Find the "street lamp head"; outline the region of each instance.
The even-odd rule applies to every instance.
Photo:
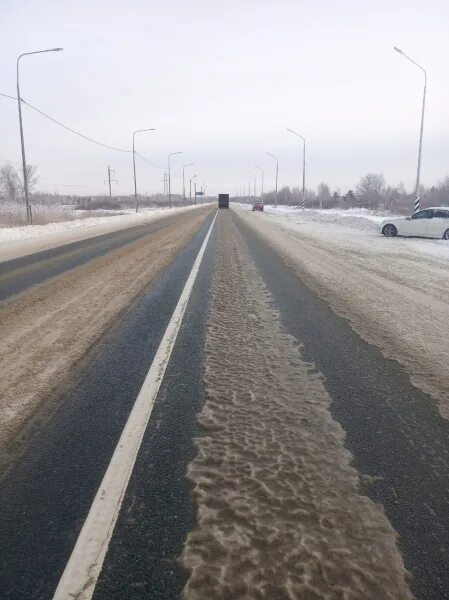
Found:
[[[132,133],[135,134],[140,132],[155,131],[155,129],[154,128],[150,128],[148,129],[144,129],[136,130]]]
[[[52,51],[63,51],[63,48],[58,47],[51,50]]]
[[[394,49],[396,51],[401,54],[403,54],[403,51],[399,48],[395,46]]]
[[[286,128],[287,131],[290,132],[303,140],[305,144],[305,138],[300,134],[293,130],[289,128]]]
[[[194,163],[190,163],[183,165],[183,167],[195,166],[194,165]]]

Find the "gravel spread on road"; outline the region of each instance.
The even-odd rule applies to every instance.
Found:
[[[199,417],[202,433],[196,440],[198,454],[189,467],[197,509],[197,526],[188,536],[182,557],[183,563],[190,575],[182,596],[184,600],[216,599],[319,600],[327,599],[404,600],[412,598],[396,534],[381,508],[361,493],[359,473],[351,466],[351,455],[344,447],[345,433],[329,412],[330,399],[313,364],[303,361],[298,343],[284,330],[267,290],[230,215],[225,213],[218,220],[218,248],[211,291],[205,354],[205,405]]]
[[[364,237],[358,231],[356,236],[348,229],[339,234],[338,228],[315,231],[305,226],[299,230],[293,230],[267,215],[250,213],[237,209],[236,214],[258,233],[266,243],[270,245],[310,288],[328,303],[335,313],[348,320],[353,329],[366,341],[378,347],[386,358],[395,360],[403,366],[413,384],[434,399],[442,416],[449,420],[449,371],[446,366],[449,349],[448,325],[449,321],[449,265],[446,258],[412,251],[407,240],[382,238],[380,234],[370,233]]]
[[[208,207],[167,218],[165,227],[138,240],[33,288],[0,304],[0,413],[0,463],[8,459],[7,447],[38,408],[63,379],[68,377],[70,368],[120,315],[132,301],[174,258],[193,236],[212,209]]]

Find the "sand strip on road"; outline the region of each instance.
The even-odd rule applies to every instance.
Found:
[[[360,492],[359,474],[351,465],[352,456],[344,447],[345,433],[330,413],[330,399],[324,388],[322,378],[312,364],[303,361],[297,341],[285,332],[266,288],[230,215],[220,214],[218,248],[211,291],[205,358],[205,404],[199,418],[203,433],[196,441],[199,454],[189,466],[189,476],[194,482],[198,524],[188,537],[182,558],[190,576],[183,593],[183,600],[201,600],[205,598],[324,599],[406,600],[412,598],[396,535],[382,509]]]

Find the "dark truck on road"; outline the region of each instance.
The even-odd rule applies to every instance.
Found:
[[[221,208],[229,208],[229,194],[219,194],[218,197],[218,207]]]

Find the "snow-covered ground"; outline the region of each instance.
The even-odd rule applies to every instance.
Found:
[[[113,216],[89,217],[40,225],[31,225],[0,228],[0,262],[35,252],[40,251],[68,243],[123,229],[152,221],[168,215],[198,208],[205,205],[198,205],[179,208],[153,208],[143,209],[138,213],[132,210],[120,211],[126,214],[114,214]]]
[[[425,254],[449,260],[449,242],[444,240],[437,240],[413,238],[402,238],[386,239],[380,234],[379,226],[381,222],[391,215],[387,213],[373,212],[366,209],[354,209],[302,210],[295,207],[265,205],[265,215],[282,227],[309,235],[315,235],[319,237],[328,237],[345,245],[349,249],[358,245],[368,246],[377,252],[392,254],[408,252],[412,254]],[[251,211],[251,205],[243,204],[235,204],[240,208]]]
[[[305,222],[331,223],[365,230],[373,230],[388,216],[386,213],[374,212],[361,208],[357,208],[345,210],[337,209],[323,209],[305,210],[289,207],[281,207],[267,206],[265,209],[267,213],[300,218]]]
[[[304,282],[328,303],[336,313],[349,321],[354,329],[367,341],[379,347],[385,356],[401,363],[415,385],[425,391],[438,401],[441,414],[449,420],[449,373],[447,367],[447,357],[449,353],[449,338],[447,334],[449,318],[449,242],[440,240],[401,238],[384,238],[377,229],[377,222],[384,217],[358,211],[316,211],[266,207],[266,213],[250,212],[247,206],[235,206],[236,213],[279,253]]]

